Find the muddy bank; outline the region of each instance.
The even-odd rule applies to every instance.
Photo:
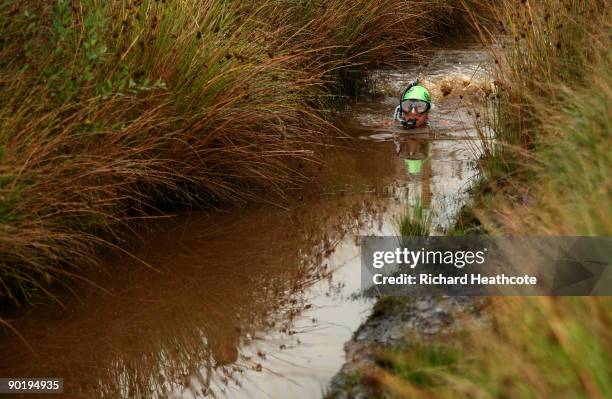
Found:
[[[477,299],[470,297],[386,297],[379,300],[374,307],[370,316],[355,332],[350,340],[345,344],[346,362],[340,371],[331,381],[325,397],[331,399],[360,399],[376,397],[377,388],[371,376],[381,371],[380,353],[404,350],[413,340],[426,341],[440,340],[467,321],[466,315],[475,312],[478,304]]]

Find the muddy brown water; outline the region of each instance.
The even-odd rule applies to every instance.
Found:
[[[11,320],[36,353],[29,351],[13,333],[0,330],[0,377],[62,377],[65,382],[65,397],[163,398],[221,397],[290,398],[321,397],[329,381],[345,362],[343,345],[362,322],[374,303],[359,297],[360,277],[359,234],[397,235],[399,217],[417,202],[432,213],[434,234],[446,230],[468,196],[466,190],[477,175],[472,156],[479,151],[471,114],[488,88],[482,68],[486,55],[476,47],[457,49],[439,49],[432,53],[427,71],[417,67],[373,72],[370,78],[371,90],[341,111],[338,123],[351,137],[326,152],[326,163],[316,186],[305,196],[282,206],[256,205],[229,212],[190,212],[164,223],[148,236],[135,255],[148,263],[148,267],[128,257],[113,260],[108,266],[109,274],[95,280],[104,291],[80,283],[71,287],[75,294],[62,298],[66,308],[45,304],[22,312]],[[389,123],[401,88],[419,72],[435,97],[430,123],[427,127],[408,132]]]

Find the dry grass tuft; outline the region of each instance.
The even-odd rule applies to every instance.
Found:
[[[477,216],[493,231],[521,234],[527,233],[553,235],[609,235],[612,230],[611,178],[612,160],[609,149],[612,120],[610,113],[612,82],[610,48],[610,8],[602,1],[586,2],[549,0],[540,2],[522,2],[500,1],[489,7],[494,21],[484,26],[473,16],[480,29],[483,42],[488,45],[496,61],[495,80],[497,91],[491,104],[492,112],[488,120],[494,131],[497,144],[482,160],[480,165],[489,187],[497,198],[491,205],[482,207]]]

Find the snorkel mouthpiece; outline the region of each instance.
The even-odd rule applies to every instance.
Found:
[[[410,128],[414,128],[416,125],[416,119],[411,119],[407,120],[402,123],[405,127]]]

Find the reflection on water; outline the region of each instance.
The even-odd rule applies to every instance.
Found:
[[[75,295],[62,295],[66,309],[44,304],[12,318],[12,323],[29,342],[37,355],[30,353],[11,332],[0,330],[0,376],[64,377],[68,397],[148,398],[239,397],[303,398],[320,396],[329,380],[344,363],[343,346],[370,310],[372,303],[355,295],[360,287],[359,234],[397,234],[397,217],[417,201],[432,212],[434,227],[447,228],[468,194],[464,193],[476,171],[472,163],[472,152],[466,144],[475,137],[467,111],[476,106],[477,94],[487,88],[476,67],[484,59],[481,52],[470,50],[436,52],[425,77],[435,97],[429,127],[407,131],[388,124],[401,86],[419,71],[382,71],[373,74],[373,93],[349,107],[339,124],[355,139],[348,144],[325,155],[327,165],[307,194],[282,208],[260,205],[229,213],[189,213],[171,222],[158,223],[136,254],[151,267],[126,257],[109,261],[108,273],[92,278],[106,292],[81,283],[70,288]],[[477,87],[469,94],[470,85]]]
[[[421,138],[408,137],[404,138],[398,135],[394,139],[398,157],[403,161],[408,180],[415,180],[420,184],[417,184],[421,191],[419,199],[414,201],[419,203],[425,209],[431,209],[431,176],[432,172],[431,165],[431,161],[429,158],[429,141]]]
[[[351,261],[355,243],[338,245],[343,235],[367,223],[374,226],[379,210],[355,198],[345,202],[323,200],[289,211],[256,208],[230,215],[187,215],[151,239],[137,255],[160,271],[154,272],[124,258],[108,268],[115,274],[97,281],[111,293],[87,290],[78,293],[80,299],[67,303],[68,312],[50,306],[37,308],[15,322],[38,354],[38,359],[6,335],[2,341],[3,360],[0,375],[59,376],[65,379],[66,390],[82,397],[102,396],[107,397],[190,397],[194,395],[229,396],[256,396],[261,389],[276,397],[289,389],[283,385],[292,380],[290,388],[301,389],[311,383],[311,393],[320,394],[323,377],[317,374],[321,368],[340,368],[342,356],[332,356],[334,362],[317,364],[317,359],[309,359],[310,347],[322,343],[335,344],[341,353],[342,344],[358,324],[365,307],[364,303],[343,301],[342,290],[349,279],[337,280],[342,273],[332,275],[331,270]],[[341,315],[325,315],[326,308],[337,307],[338,302],[345,302]],[[334,329],[343,330],[342,343],[328,340],[339,335]],[[271,386],[277,378],[283,382],[277,387]],[[282,369],[283,379],[277,377],[277,369]],[[306,359],[316,368],[310,372]]]

